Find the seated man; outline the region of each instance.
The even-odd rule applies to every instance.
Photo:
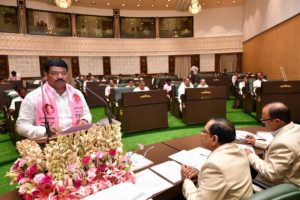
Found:
[[[199,199],[204,200],[204,199],[211,200],[236,199],[245,199],[252,195],[253,192],[252,187],[252,183],[249,164],[246,156],[241,152],[239,148],[234,142],[236,134],[235,129],[232,123],[225,119],[213,119],[208,121],[201,136],[201,146],[212,151],[207,160],[202,166],[200,171],[194,168],[183,165],[182,168],[182,174],[185,179],[183,185],[183,194],[187,200]],[[197,178],[198,175],[198,188],[191,179]]]
[[[171,79],[167,79],[166,82],[163,87],[164,88],[162,89],[167,91],[167,97],[170,98],[170,96],[172,89],[172,84],[173,86]]]
[[[126,87],[134,87],[134,84],[133,79],[128,79]]]
[[[150,90],[146,85],[145,87],[145,83],[142,79],[142,81],[140,81],[139,86],[135,88],[134,88],[133,92],[150,91],[148,90]]]
[[[21,80],[21,75],[16,72],[17,71],[12,71],[11,74],[8,79],[10,81],[14,81]]]
[[[263,73],[259,72],[257,74],[257,81],[256,79],[253,83],[253,92],[256,93],[256,88],[260,88],[261,86],[261,82],[263,81],[267,81],[267,80],[263,78]]]
[[[209,87],[206,83],[205,79],[201,79],[201,80],[198,86],[196,87],[199,88],[208,88]]]
[[[179,87],[178,90],[178,100],[180,108],[180,111],[182,111],[182,104],[181,95],[185,94],[185,89],[188,88],[193,88],[193,84],[191,83],[189,78],[188,77],[185,77],[184,76],[183,81]]]
[[[92,82],[92,75],[90,74],[89,73],[86,77],[86,79],[83,83],[83,91],[86,95],[86,93],[87,82]]]
[[[15,98],[11,101],[11,104],[9,108],[9,113],[12,114],[15,110],[15,102],[22,101],[23,101],[23,100],[27,94],[27,88],[26,88],[22,86],[21,86],[17,88],[17,91],[19,95],[19,97]]]
[[[84,98],[80,91],[67,84],[68,74],[68,66],[62,59],[58,59],[49,59],[45,65],[44,70],[47,76],[47,82],[43,85],[28,94],[22,102],[18,119],[16,123],[17,132],[21,135],[33,139],[45,136],[46,132],[44,120],[45,122],[45,115],[50,125],[50,130],[52,135],[60,134],[62,130],[66,129],[72,126],[81,125],[88,123],[91,123],[91,114]],[[52,106],[52,112],[46,112],[46,105],[48,104]]]
[[[118,87],[116,86],[114,80],[112,79],[109,80],[109,84],[105,89],[105,97],[108,98],[110,94],[111,90],[111,89],[116,88]]]
[[[295,124],[291,120],[291,114],[287,106],[279,102],[271,103],[265,106],[262,111],[262,116],[261,120],[265,125],[268,128],[273,131],[273,135],[274,137],[266,152],[264,160],[261,159],[250,150],[244,149],[247,154],[251,165],[258,173],[257,179],[260,180],[268,185],[273,185],[281,183],[291,183],[300,186],[300,144],[300,126]]]

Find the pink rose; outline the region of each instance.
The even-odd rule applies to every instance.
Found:
[[[44,174],[40,173],[42,174],[37,174],[34,178],[33,180],[36,184],[41,185],[47,186],[52,184],[52,180],[51,176],[47,175],[48,174]]]
[[[110,149],[109,151],[109,155],[114,156],[116,155],[116,149]]]
[[[31,166],[27,171],[26,174],[30,179],[34,179],[32,178],[38,173],[38,169],[36,165]]]
[[[39,188],[35,188],[31,191],[32,193],[33,198],[38,198],[40,193],[41,192]]]
[[[102,151],[97,151],[96,156],[96,158],[101,159],[103,156],[104,155]]]
[[[82,159],[83,164],[87,164],[91,161],[91,157],[89,156],[84,156]]]

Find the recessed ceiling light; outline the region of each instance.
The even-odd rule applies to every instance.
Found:
[[[125,7],[125,5],[126,4],[122,3],[122,6]]]
[[[108,2],[105,4],[108,6],[111,4]]]
[[[138,0],[140,2],[143,0]]]
[[[89,2],[92,4],[96,4],[96,2],[94,1]]]
[[[171,0],[166,0],[169,2],[171,2]]]
[[[235,4],[237,2],[234,0],[232,2],[232,4]]]
[[[217,5],[221,5],[221,2],[219,1],[218,0]]]
[[[165,7],[169,7],[168,3],[167,5],[166,3]]]
[[[153,4],[150,6],[155,7],[155,5]]]
[[[75,3],[78,3],[80,1],[78,0],[74,0]]]
[[[203,1],[202,6],[206,6],[206,3],[204,2]]]
[[[137,4],[137,7],[140,7],[140,4]]]

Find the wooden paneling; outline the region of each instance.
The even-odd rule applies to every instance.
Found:
[[[42,78],[44,75],[43,76],[44,72],[44,66],[46,65],[48,58],[47,56],[39,56],[40,66],[40,72]]]
[[[199,70],[200,62],[200,55],[199,54],[197,55],[192,55],[191,58],[191,65],[194,66],[198,67]]]
[[[111,68],[110,57],[103,57],[103,71],[104,75],[111,75]]]
[[[169,56],[169,74],[175,74],[175,56]]]
[[[249,40],[243,43],[243,72],[250,72],[256,73],[260,71],[267,75],[268,79],[282,79],[279,67],[284,66],[287,77],[290,80],[300,80],[300,36],[300,15],[296,16]]]
[[[140,59],[140,73],[148,74],[147,73],[148,70],[147,69],[147,57],[145,56],[141,56]]]
[[[8,56],[6,55],[0,55],[0,77],[4,79],[9,77],[9,69]]]
[[[77,56],[73,57],[71,59],[72,67],[71,65],[72,69],[72,74],[73,78],[78,77],[80,73],[79,61],[79,57]]]

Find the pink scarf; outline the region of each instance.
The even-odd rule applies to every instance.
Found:
[[[42,93],[40,94],[39,95],[36,112],[36,124],[39,125],[44,125],[44,111],[45,109],[46,116],[50,126],[54,126],[59,129],[59,121],[57,108],[54,93],[54,89],[47,83],[45,83],[42,88],[43,89],[44,97],[44,101],[43,103]],[[71,85],[67,84],[66,84],[66,93],[68,97],[69,101],[69,105],[71,110],[72,116],[72,124],[73,126],[78,124],[83,114],[83,105],[82,100],[79,95],[77,90],[75,90]],[[44,107],[43,105],[44,102]]]

